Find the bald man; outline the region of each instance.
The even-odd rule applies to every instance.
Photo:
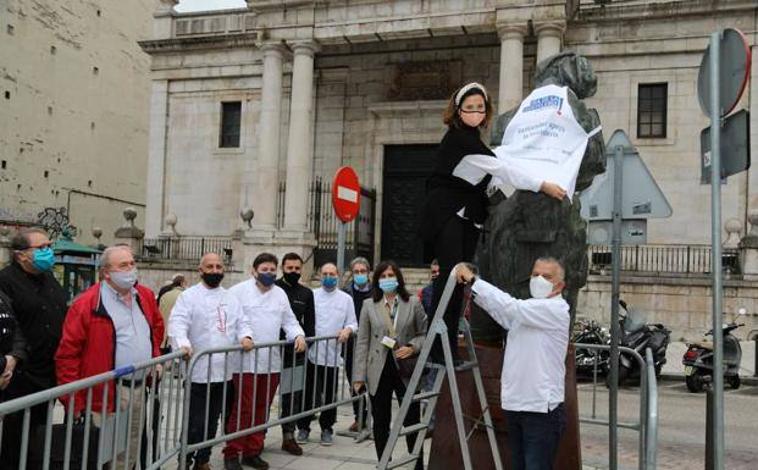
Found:
[[[209,253],[202,257],[198,270],[202,281],[180,293],[169,318],[169,337],[173,347],[182,350],[190,357],[194,352],[214,348],[227,348],[240,344],[245,351],[251,350],[253,346],[251,325],[236,297],[220,285],[224,275],[224,265],[220,255]],[[230,356],[223,353],[200,356],[191,372],[190,410],[188,428],[188,443],[193,444],[215,437],[220,416],[225,402],[227,412],[233,408],[233,387],[231,381],[234,364],[225,362]],[[205,447],[188,454],[187,467],[194,462],[193,470],[205,470],[210,468],[209,463],[211,448]],[[208,421],[205,420],[207,405]]]

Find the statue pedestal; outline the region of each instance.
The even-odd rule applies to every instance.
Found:
[[[436,408],[435,429],[428,468],[436,470],[460,470],[463,466],[458,437],[456,432],[449,387],[445,380]],[[476,345],[476,350],[488,403],[490,408],[502,462],[505,469],[510,469],[510,452],[508,447],[505,414],[500,405],[501,384],[500,380],[503,358],[503,349]],[[567,416],[567,426],[560,443],[554,466],[554,470],[581,470],[581,449],[579,437],[578,407],[574,361],[574,347],[570,345],[566,360],[565,405]],[[456,374],[464,416],[464,424],[467,434],[471,430],[474,420],[482,417],[472,374],[468,370]],[[495,468],[486,431],[481,423],[469,439],[469,445],[473,468],[483,470]],[[463,359],[466,355],[465,349],[460,348],[459,353]]]

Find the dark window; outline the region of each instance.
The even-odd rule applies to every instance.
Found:
[[[640,84],[638,90],[637,138],[666,138],[667,110],[667,83],[659,83],[657,84]]]
[[[220,132],[219,147],[224,148],[238,148],[240,144],[241,105],[241,102],[226,102],[222,103],[221,127]]]

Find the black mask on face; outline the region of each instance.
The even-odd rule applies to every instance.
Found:
[[[289,273],[284,273],[283,276],[286,282],[291,286],[293,286],[297,285],[301,277],[301,274],[296,272],[287,272]]]
[[[205,284],[211,288],[215,288],[219,286],[224,276],[224,273],[202,273],[202,278]]]

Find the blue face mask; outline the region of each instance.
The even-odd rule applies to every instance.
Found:
[[[379,280],[379,286],[381,290],[385,293],[394,293],[396,290],[399,284],[396,278],[384,278]]]
[[[368,275],[366,274],[355,274],[354,277],[354,283],[358,286],[365,286],[368,282]]]
[[[330,290],[336,287],[337,285],[337,281],[338,281],[337,277],[331,276],[326,276],[322,278],[322,285],[325,289]]]
[[[257,274],[257,279],[260,284],[266,287],[273,285],[276,280],[276,272],[262,272]]]
[[[46,272],[51,270],[55,263],[55,258],[53,250],[49,246],[44,248],[38,248],[34,250],[32,262],[33,267],[37,270],[41,272]]]

